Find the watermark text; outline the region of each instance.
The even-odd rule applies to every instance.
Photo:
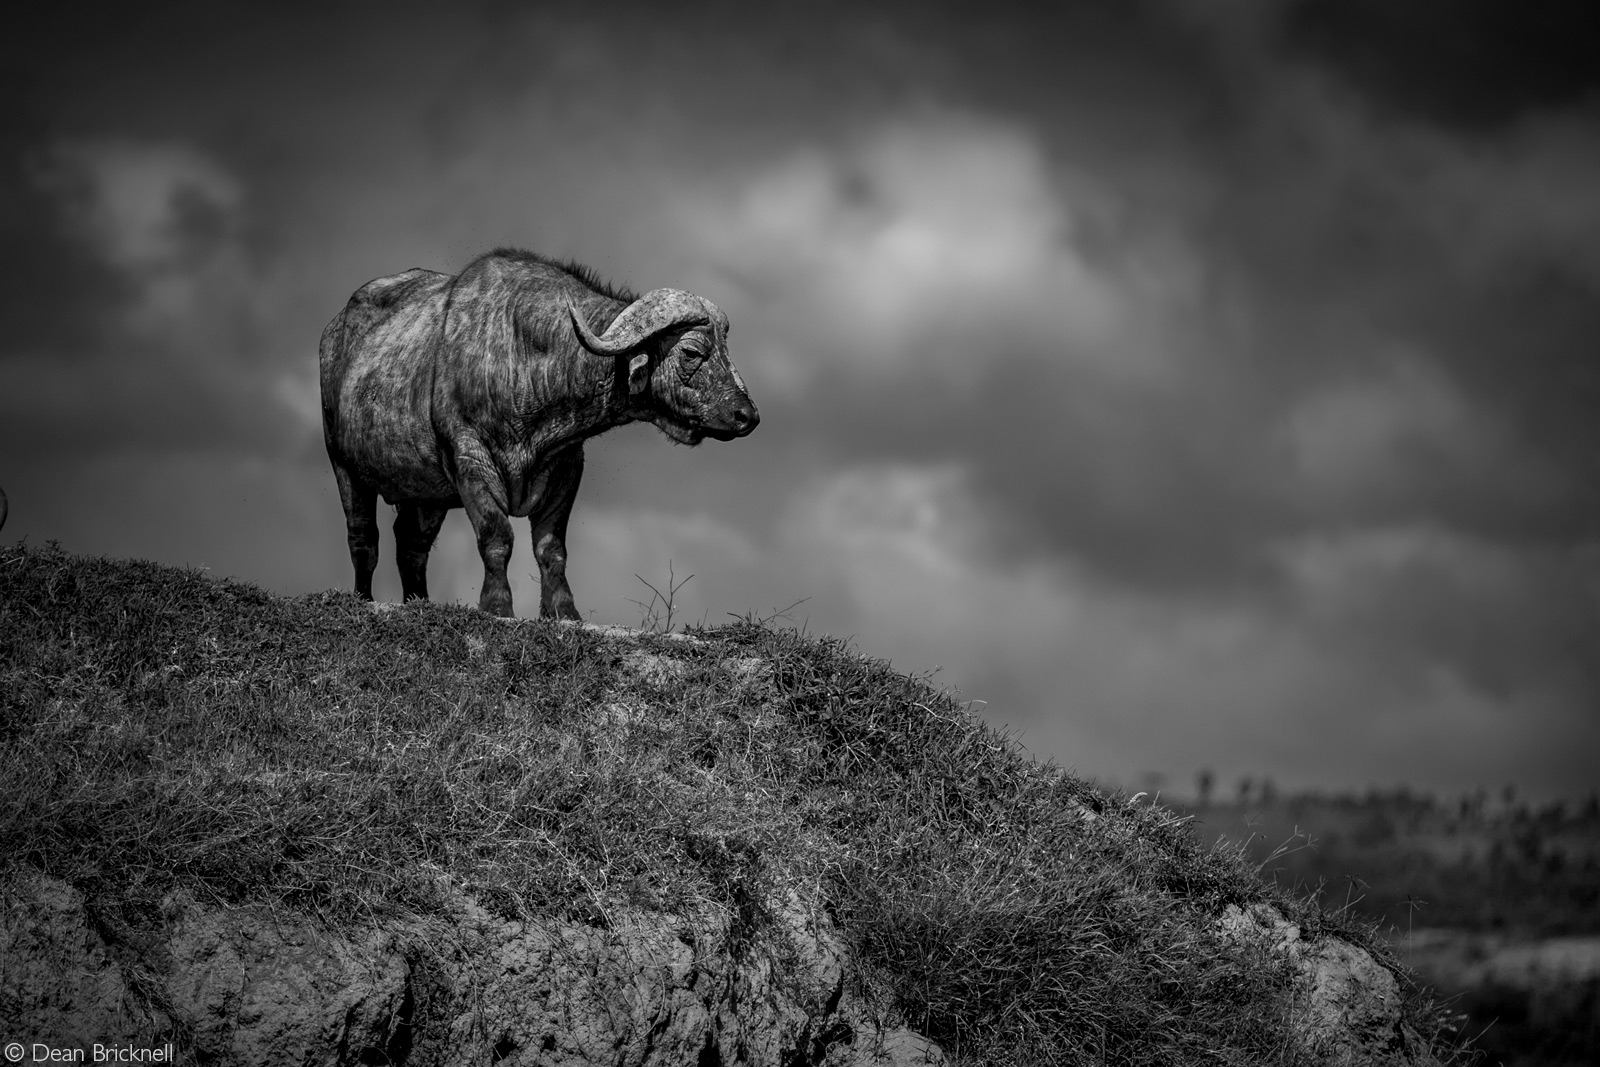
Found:
[[[161,1064],[174,1062],[174,1046],[169,1043],[157,1046],[137,1045],[105,1045],[97,1043],[85,1046],[73,1045],[58,1046],[40,1042],[8,1041],[0,1049],[6,1063],[86,1063]]]

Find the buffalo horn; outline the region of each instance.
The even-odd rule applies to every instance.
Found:
[[[603,335],[598,336],[593,333],[580,309],[575,304],[570,307],[575,329],[584,346],[597,354],[616,355],[633,349],[652,336],[671,328],[710,322],[712,317],[706,302],[696,295],[678,289],[662,288],[650,291],[632,303],[619,314]]]

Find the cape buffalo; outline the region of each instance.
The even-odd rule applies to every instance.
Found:
[[[606,285],[585,267],[514,249],[496,249],[453,276],[416,268],[362,286],[322,333],[319,356],[325,442],[343,503],[357,594],[369,600],[378,551],[376,495],[397,507],[394,529],[404,599],[427,598],[426,559],[448,510],[463,506],[473,526],[485,571],[478,607],[501,616],[514,615],[506,568],[514,542],[509,516],[529,517],[541,580],[541,616],[579,619],[565,571],[567,522],[582,473],[584,440],[631,421],[650,421],[673,441],[694,446],[707,436],[726,441],[752,433],[760,417],[727,353],[728,317],[712,302],[678,289],[656,289],[641,295]]]

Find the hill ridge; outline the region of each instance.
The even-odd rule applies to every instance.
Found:
[[[347,593],[276,597],[248,584],[151,564],[0,547],[0,781],[6,952],[29,961],[0,980],[2,1012],[61,1042],[92,1040],[97,1027],[129,1041],[171,1041],[180,1058],[242,1064],[289,1052],[329,1062],[686,1063],[1432,1063],[1451,1055],[1445,1017],[1368,928],[1310,908],[1260,879],[1238,854],[1202,847],[1178,815],[1030,761],[947,693],[829,639],[747,620],[672,636],[528,620],[508,627],[473,609],[423,603],[375,610]]]

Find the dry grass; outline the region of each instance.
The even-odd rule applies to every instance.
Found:
[[[773,888],[793,885],[828,906],[856,952],[855,982],[870,1002],[935,1038],[964,1063],[1267,1064],[1292,1062],[1290,977],[1283,965],[1218,936],[1214,919],[1227,904],[1270,900],[1314,932],[1330,920],[1263,881],[1238,853],[1204,847],[1172,811],[1112,794],[1023,757],[946,693],[824,639],[748,619],[680,641],[652,634],[626,638],[542,621],[507,625],[471,609],[419,604],[380,612],[342,592],[279,599],[250,586],[168,568],[13,547],[0,550],[0,864],[27,864],[138,910],[178,885],[204,899],[273,901],[345,926],[441,912],[449,883],[505,917],[564,917],[602,926],[623,902],[685,916],[716,908],[731,917],[730,952],[763,929]],[[1413,1024],[1436,1037],[1438,1013],[1414,990]],[[1387,954],[1359,925],[1344,935]]]

